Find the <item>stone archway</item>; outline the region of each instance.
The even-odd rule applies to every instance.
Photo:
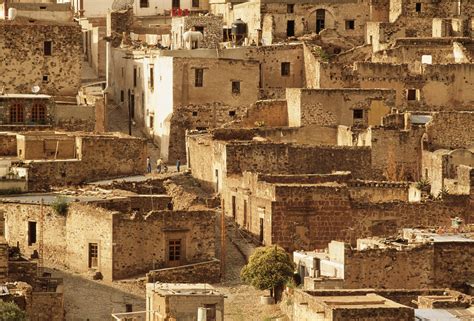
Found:
[[[316,32],[318,35],[322,31],[326,29],[335,29],[335,16],[331,9],[325,6],[316,8],[309,13],[308,20],[308,25],[309,29],[308,31],[312,32]]]

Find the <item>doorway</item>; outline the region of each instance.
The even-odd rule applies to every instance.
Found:
[[[323,9],[320,9],[316,10],[316,33],[318,34],[323,30],[325,29],[325,10]]]
[[[291,37],[295,35],[295,21],[293,20],[288,20],[287,23],[287,37]]]
[[[261,218],[259,220],[259,240],[261,244],[263,244],[264,236],[264,220],[265,219]]]

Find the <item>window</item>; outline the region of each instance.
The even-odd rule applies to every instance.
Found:
[[[149,128],[152,129],[154,128],[154,117],[155,116],[151,115],[149,117]]]
[[[88,249],[89,257],[88,264],[89,268],[97,268],[98,266],[98,244],[96,243],[89,243],[88,245]]]
[[[233,195],[232,198],[232,216],[235,220],[236,216],[236,196]]]
[[[365,112],[361,109],[354,109],[353,112],[353,118],[354,120],[359,119],[357,120],[363,119],[364,113]]]
[[[180,8],[180,0],[172,0],[172,8]]]
[[[290,62],[282,62],[281,65],[281,76],[289,76],[290,74]]]
[[[154,88],[154,65],[150,65],[149,68],[149,87],[152,91]]]
[[[199,7],[199,0],[192,0],[192,7],[197,8]]]
[[[140,8],[148,8],[149,6],[149,0],[140,0]]]
[[[37,241],[37,233],[36,229],[37,223],[35,222],[30,221],[29,223],[28,221],[28,246],[30,246],[36,243]]]
[[[287,4],[287,13],[294,13],[294,4]]]
[[[173,262],[174,261],[180,261],[181,259],[181,240],[179,239],[177,240],[169,240],[168,243],[168,248],[169,252],[168,257],[169,261]]]
[[[355,21],[353,20],[346,20],[345,23],[345,29],[348,30],[354,30],[355,28]]]
[[[295,21],[293,20],[288,20],[287,23],[287,37],[291,37],[295,35]]]
[[[240,94],[240,81],[232,81],[232,94]]]
[[[421,3],[417,3],[416,2],[415,7],[416,12],[421,12],[422,8],[422,7]]]
[[[120,101],[123,102],[124,102],[124,92],[122,89],[120,92]]]
[[[23,123],[24,121],[24,109],[22,104],[18,103],[14,103],[11,107],[10,105],[10,123]]]
[[[197,111],[193,111],[192,114],[192,116],[198,116],[198,112]]]
[[[133,84],[135,88],[137,85],[137,71],[136,67],[134,67],[133,72]]]
[[[236,111],[229,111],[229,116],[233,117],[236,116]]]
[[[48,83],[49,81],[49,76],[47,75],[43,75],[42,78],[43,83]]]
[[[44,41],[43,48],[44,52],[44,56],[51,56],[52,54],[52,41]]]
[[[131,304],[125,304],[126,313],[133,312],[133,305]]]
[[[204,70],[200,68],[196,68],[198,69],[195,69],[195,87],[203,87],[203,74]]]
[[[418,90],[416,89],[408,89],[407,92],[407,100],[409,101],[413,101],[418,100]]]
[[[46,119],[46,109],[44,105],[42,104],[38,104],[38,103],[33,105],[32,110],[31,118],[32,122],[37,123],[44,123]]]

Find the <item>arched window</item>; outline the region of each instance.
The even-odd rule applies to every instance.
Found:
[[[20,103],[13,103],[10,107],[10,123],[23,123],[24,121],[24,108],[22,104]]]
[[[37,123],[44,123],[46,118],[46,109],[44,105],[39,103],[35,103],[32,108],[32,114],[31,118],[32,122]]]

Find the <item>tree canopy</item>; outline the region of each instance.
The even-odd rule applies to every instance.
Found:
[[[0,301],[0,320],[5,321],[27,321],[27,317],[25,312],[20,309],[16,304],[12,302],[8,302]]]
[[[260,290],[273,290],[274,288],[283,286],[293,277],[294,271],[294,265],[289,254],[282,248],[277,246],[276,246],[270,247],[260,247],[250,256],[248,264],[241,269],[241,279],[245,282]]]

